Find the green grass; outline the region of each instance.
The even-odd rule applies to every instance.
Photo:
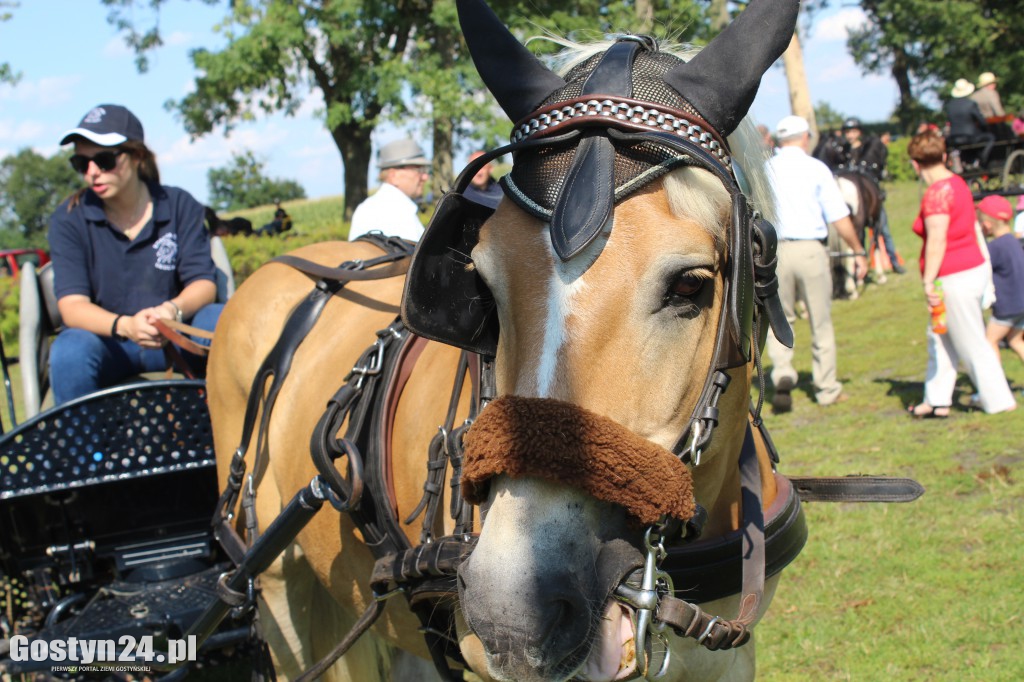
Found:
[[[796,323],[796,365],[801,374],[792,413],[765,417],[782,457],[781,471],[794,475],[886,474],[915,477],[928,491],[916,502],[902,505],[806,504],[810,536],[806,549],[784,573],[773,604],[758,629],[759,681],[831,680],[1018,680],[1024,678],[1024,623],[1021,618],[1021,546],[1024,493],[1020,487],[1024,409],[994,416],[965,410],[972,388],[962,376],[956,398],[961,407],[947,420],[912,420],[904,413],[907,404],[921,401],[926,360],[925,329],[929,319],[917,269],[920,240],[909,230],[918,206],[918,185],[906,183],[890,189],[887,205],[897,248],[907,261],[908,274],[888,277],[887,284],[868,287],[860,299],[833,304],[840,377],[851,400],[836,407],[820,408],[811,400],[809,331],[805,320]],[[1024,366],[1012,352],[1004,350],[1001,358],[1015,393],[1024,385]]]

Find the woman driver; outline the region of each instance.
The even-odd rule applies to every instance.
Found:
[[[167,366],[162,347],[165,341],[153,324],[158,319],[189,321],[193,326],[212,331],[222,306],[216,304],[215,269],[204,224],[204,207],[184,190],[161,185],[154,154],[145,146],[142,123],[126,107],[105,103],[90,110],[76,128],[67,132],[60,144],[74,143],[71,165],[81,174],[86,186],[65,200],[50,218],[49,236],[58,307],[66,329],[55,338],[50,355],[50,371],[55,403],[61,403],[117,383],[135,374],[162,370]]]

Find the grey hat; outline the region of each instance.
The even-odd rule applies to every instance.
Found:
[[[130,140],[144,141],[143,126],[137,117],[124,106],[113,104],[101,104],[91,109],[83,118],[77,127],[65,133],[60,143],[64,145],[73,141],[75,137],[81,137],[101,146],[115,146]]]
[[[432,163],[427,159],[423,150],[415,141],[409,138],[392,141],[380,148],[378,155],[378,168],[385,169],[406,166],[428,166]]]

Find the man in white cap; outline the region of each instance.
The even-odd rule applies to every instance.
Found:
[[[405,138],[385,144],[378,153],[381,185],[374,194],[359,204],[354,211],[349,236],[350,241],[372,231],[379,231],[388,236],[396,236],[412,241],[419,241],[424,231],[424,227],[418,216],[418,207],[415,200],[422,196],[425,184],[429,177],[430,162],[419,145],[413,139]]]
[[[969,96],[978,106],[982,114],[986,119],[1005,116],[1005,112],[1001,103],[1000,97],[997,91],[997,79],[992,72],[984,72],[979,77],[976,91]]]
[[[777,275],[779,282],[779,293],[786,316],[792,324],[796,320],[795,305],[798,297],[805,303],[811,328],[812,374],[816,400],[821,405],[831,405],[847,399],[836,376],[836,347],[831,315],[832,277],[827,243],[829,223],[834,223],[839,234],[855,253],[855,276],[860,281],[867,273],[866,253],[858,239],[846,205],[830,170],[825,164],[809,155],[809,124],[799,116],[787,116],[779,121],[774,134],[780,147],[768,163],[777,203],[777,230],[779,238]],[[775,391],[772,403],[776,412],[786,412],[792,408],[791,392],[799,378],[792,363],[793,351],[769,335],[768,352],[773,364],[771,376]]]

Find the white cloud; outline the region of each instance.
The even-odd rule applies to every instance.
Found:
[[[846,41],[849,29],[859,28],[867,22],[867,15],[859,8],[845,8],[832,15],[818,19],[812,26],[810,34],[811,40],[825,42]]]
[[[0,87],[0,102],[28,103],[34,108],[59,106],[71,102],[73,98],[73,88],[82,81],[81,75],[70,76],[48,77],[33,81],[27,80],[20,81],[16,87],[4,86]]]
[[[102,48],[101,53],[103,57],[111,59],[121,59],[133,56],[133,52],[126,43],[123,36],[118,35],[108,41]]]
[[[47,128],[39,122],[31,120],[18,122],[8,119],[0,119],[0,141],[18,143],[25,140],[42,137]]]
[[[164,46],[170,47],[175,46],[187,46],[193,43],[193,35],[187,32],[179,31],[175,31],[162,38],[163,39]]]

